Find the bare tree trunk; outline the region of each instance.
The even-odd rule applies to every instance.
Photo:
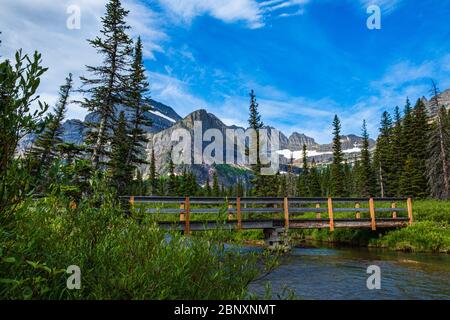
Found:
[[[443,127],[442,120],[440,114],[438,114],[438,120],[440,139],[441,159],[442,160],[443,172],[444,186],[445,198],[443,199],[448,199],[449,195],[449,180],[447,164],[447,156],[445,148],[443,132]]]
[[[380,187],[381,193],[381,198],[384,198],[384,191],[383,178],[381,166],[379,168]]]

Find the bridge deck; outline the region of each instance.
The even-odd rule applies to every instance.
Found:
[[[225,230],[258,229],[314,229],[329,228],[331,232],[336,228],[369,228],[373,230],[380,228],[394,228],[405,227],[412,223],[412,202],[410,198],[289,198],[229,198],[151,197],[136,197],[132,196],[128,198],[131,205],[140,204],[140,209],[152,215],[169,214],[178,214],[181,220],[172,222],[168,221],[158,221],[158,225],[163,229],[184,231],[187,235],[192,231],[200,231],[220,229]],[[222,219],[214,220],[204,220],[192,219],[191,215],[198,214],[224,213],[228,213],[227,222]],[[262,218],[248,220],[243,214],[282,214],[284,219],[274,218],[270,219]],[[307,218],[299,219],[297,214],[316,213],[316,219]],[[355,218],[340,218],[335,215],[342,213],[353,213]],[[376,207],[375,202],[390,202],[390,208],[382,207]],[[219,206],[215,208],[199,208],[200,205],[214,205]],[[390,213],[392,217],[377,216],[377,213]],[[178,208],[164,208],[166,204],[172,205],[179,204]],[[397,202],[406,202],[406,208],[397,206]],[[343,203],[352,203],[353,207],[342,207]],[[398,217],[402,212],[407,212],[407,217]],[[370,218],[362,218],[363,213],[369,213]],[[368,207],[361,206],[363,202],[368,202]],[[157,207],[149,208],[145,206],[152,204]],[[316,207],[304,207],[314,203]],[[196,208],[191,208],[192,204],[196,204]],[[328,214],[326,218],[320,215]]]
[[[190,231],[196,231],[219,230],[236,230],[238,227],[238,221],[232,221],[218,222],[214,220],[200,221],[194,221],[190,220]],[[241,229],[267,229],[284,228],[285,224],[284,219],[255,219],[251,220],[242,220],[241,225]],[[289,229],[313,229],[330,228],[330,219],[290,219],[289,224]],[[369,229],[372,227],[372,223],[371,219],[334,219],[334,228],[347,228],[360,229],[365,228]],[[395,219],[389,218],[376,219],[376,228],[393,228],[404,227],[408,225],[408,218],[399,218]],[[185,221],[178,221],[176,222],[158,222],[159,227],[166,230],[185,230]]]

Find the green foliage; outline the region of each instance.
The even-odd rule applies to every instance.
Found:
[[[362,130],[363,144],[361,154],[361,163],[358,189],[361,195],[367,197],[375,195],[375,187],[376,183],[375,174],[373,171],[373,169],[369,147],[369,135],[367,129],[366,121],[364,119]]]
[[[432,85],[431,109],[437,114],[435,120],[431,127],[429,139],[427,147],[428,155],[426,166],[427,168],[427,177],[431,195],[438,199],[445,200],[449,200],[450,196],[450,118],[445,106],[442,105],[439,98],[439,91],[435,82],[433,80]]]
[[[80,104],[91,112],[95,112],[99,119],[90,125],[92,128],[86,141],[92,151],[92,160],[94,168],[98,169],[101,158],[108,154],[106,146],[112,139],[110,128],[114,125],[116,108],[120,105],[127,105],[128,100],[126,96],[129,84],[129,75],[125,72],[128,68],[129,58],[132,51],[131,44],[131,40],[127,34],[129,27],[126,22],[127,17],[129,12],[123,8],[120,0],[110,0],[106,5],[106,13],[102,20],[102,27],[101,31],[102,36],[89,41],[90,45],[102,56],[102,65],[98,66],[87,66],[87,70],[90,74],[92,78],[81,77],[83,86],[81,91],[85,94],[84,100]]]
[[[47,69],[41,66],[41,55],[36,52],[32,58],[27,55],[23,55],[21,50],[16,52],[14,65],[8,59],[0,63],[0,119],[1,123],[0,138],[0,212],[2,212],[9,206],[16,204],[18,200],[27,191],[23,188],[29,184],[29,179],[22,180],[24,174],[20,171],[29,165],[26,162],[15,160],[14,155],[18,144],[20,140],[31,133],[42,131],[46,123],[43,117],[49,106],[38,101],[38,109],[31,113],[30,105],[37,100],[36,92],[40,82],[40,78]]]
[[[342,147],[341,142],[341,124],[339,119],[336,114],[333,121],[333,162],[331,168],[332,195],[339,197],[345,196],[344,174],[343,159]]]
[[[133,62],[131,66],[131,73],[129,77],[129,84],[127,90],[127,106],[132,112],[132,116],[130,122],[130,145],[128,155],[126,161],[127,165],[131,165],[146,164],[145,146],[148,141],[144,127],[150,127],[152,123],[151,119],[147,115],[151,108],[150,102],[148,97],[149,85],[145,73],[145,69],[143,61],[143,48],[140,36],[136,43],[133,56]],[[152,192],[156,192],[156,184],[152,184]],[[155,165],[153,161],[151,165]]]
[[[14,212],[14,219],[7,224],[2,224],[0,228],[0,298],[15,299],[241,299],[247,297],[247,286],[259,273],[261,262],[255,254],[242,254],[235,250],[229,250],[210,238],[208,242],[198,237],[190,239],[175,233],[168,234],[158,230],[152,222],[145,219],[139,222],[126,216],[112,193],[108,190],[106,180],[95,179],[90,182],[93,191],[90,197],[84,197],[74,209],[66,197],[57,195],[34,201],[28,200],[21,203]],[[81,290],[67,290],[66,285],[67,275],[64,270],[71,265],[78,265],[81,270]]]
[[[63,131],[62,125],[69,101],[69,96],[73,85],[72,74],[69,74],[64,85],[60,87],[60,98],[51,115],[45,129],[36,139],[31,152],[33,160],[35,161],[35,168],[33,168],[33,172],[40,178],[42,169],[47,169],[49,165],[53,162],[58,155],[58,151],[60,151],[59,145],[63,142],[61,138]]]
[[[114,132],[114,136],[111,145],[111,158],[108,164],[111,181],[116,188],[119,195],[125,195],[127,184],[132,180],[133,170],[132,166],[126,163],[130,147],[130,138],[128,134],[126,121],[124,112],[121,112]]]
[[[419,200],[413,202],[414,222],[412,226],[395,230],[374,231],[368,230],[342,229],[337,229],[332,233],[327,229],[298,231],[296,232],[299,237],[319,241],[354,245],[361,246],[373,246],[386,248],[392,250],[434,252],[450,252],[450,202],[433,200]],[[342,214],[341,212],[340,217],[352,217],[354,213]]]
[[[156,161],[155,156],[154,149],[152,149],[151,154],[150,168],[149,181],[150,179],[151,193],[153,194],[157,194],[158,188],[158,182],[156,168]]]
[[[388,247],[395,250],[419,252],[450,252],[450,232],[449,225],[445,223],[441,223],[430,221],[421,221],[423,222],[418,222],[409,227],[390,232],[380,239],[375,241],[373,241],[375,245],[383,247]]]

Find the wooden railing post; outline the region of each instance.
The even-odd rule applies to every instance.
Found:
[[[73,199],[70,203],[70,208],[74,210],[77,209],[77,204]],[[133,204],[131,204],[131,198],[130,201],[131,206],[133,206]]]
[[[237,215],[237,229],[240,230],[242,229],[242,225],[241,208],[241,201],[240,197],[237,197],[236,205]]]
[[[233,206],[230,204],[228,204],[228,215],[227,217],[228,221],[234,220],[233,219],[233,212],[232,214],[231,210]]]
[[[393,210],[395,211],[392,211],[392,217],[393,219],[397,219],[397,211]],[[391,207],[393,209],[395,209],[397,206],[396,202],[392,202]]]
[[[133,207],[135,202],[135,197],[133,196],[131,196],[129,201],[131,206]]]
[[[185,200],[185,235],[190,235],[190,201],[189,197],[186,197]]]
[[[185,221],[185,203],[181,203],[180,206],[180,221],[183,222]]]
[[[288,199],[286,196],[284,199],[284,214],[285,224],[285,228],[286,230],[289,229],[289,208]]]
[[[356,219],[361,219],[361,213],[362,212],[358,211],[356,213]],[[356,209],[360,209],[361,206],[359,202],[356,202],[355,207]]]
[[[412,200],[413,199],[409,198],[407,200],[407,206],[409,222],[409,225],[412,225],[413,221],[413,213],[412,204]]]
[[[335,231],[334,230],[334,223],[333,208],[332,197],[328,198],[328,206],[329,222],[329,227],[331,232]]]
[[[369,203],[369,207],[371,219],[371,227],[374,232],[376,230],[376,226],[375,213],[374,202],[373,198],[370,198]]]
[[[319,219],[321,219],[321,212],[317,212],[316,214],[316,218]],[[320,209],[320,203],[316,203],[316,209]]]

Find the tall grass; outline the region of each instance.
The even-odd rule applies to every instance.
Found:
[[[414,221],[413,225],[405,228],[393,230],[379,230],[375,231],[367,230],[357,230],[337,229],[331,233],[328,229],[299,231],[295,235],[301,239],[309,239],[319,241],[362,246],[368,246],[381,247],[393,250],[397,250],[415,252],[445,252],[450,253],[450,202],[433,200],[415,200],[413,204]],[[349,217],[352,214],[340,213],[340,218]],[[390,213],[384,213],[385,216]]]
[[[82,200],[74,210],[65,198],[55,195],[35,201],[29,199],[21,203],[0,227],[0,298],[7,299],[243,299],[248,297],[247,288],[250,282],[264,271],[264,262],[259,255],[248,253],[242,254],[235,250],[226,250],[223,245],[211,238],[207,240],[201,237],[186,238],[178,233],[167,233],[160,230],[150,221],[134,219],[126,215],[110,193],[97,190],[91,197]],[[69,275],[65,271],[70,264],[81,268],[81,290],[68,290],[65,284]]]

